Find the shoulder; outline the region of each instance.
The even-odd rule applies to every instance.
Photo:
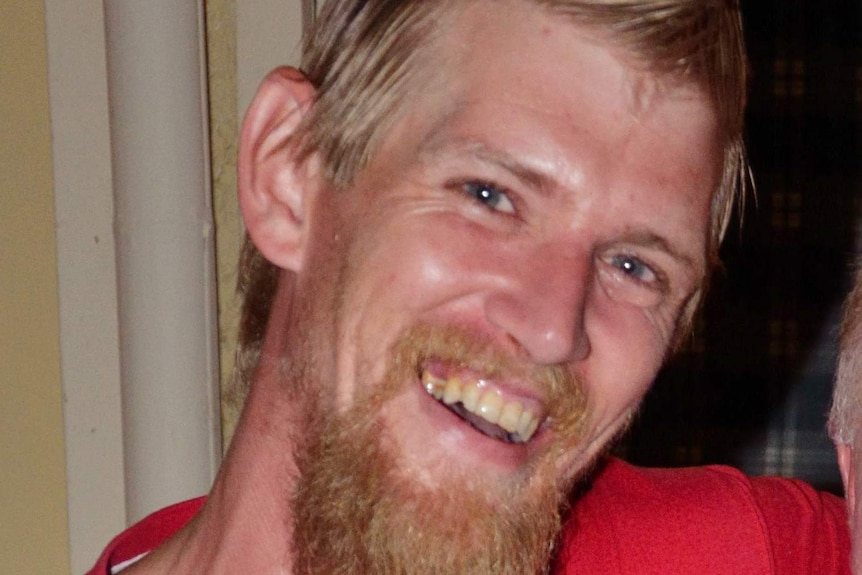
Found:
[[[95,566],[87,575],[105,575],[118,572],[120,568],[140,558],[160,545],[185,526],[204,505],[206,498],[200,497],[167,507],[148,516],[114,538],[103,552]]]
[[[818,492],[803,482],[777,478],[748,478],[737,470],[722,466],[669,469],[639,468],[611,458],[598,473],[589,487],[577,500],[564,530],[559,573],[619,574],[624,573],[675,575],[809,574],[849,574],[849,538],[843,501],[833,495]]]

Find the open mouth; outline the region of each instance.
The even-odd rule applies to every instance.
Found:
[[[507,400],[500,391],[486,381],[481,379],[464,381],[459,376],[451,376],[447,378],[438,377],[426,369],[422,372],[421,381],[426,391],[437,400],[475,429],[492,438],[508,443],[526,443],[534,436],[541,422],[536,409],[531,409],[518,400]]]

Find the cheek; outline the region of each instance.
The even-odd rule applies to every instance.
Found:
[[[464,279],[469,272],[454,249],[443,236],[437,237],[422,227],[381,226],[372,234],[360,239],[351,251],[347,275],[341,288],[344,298],[340,308],[339,344],[340,380],[355,381],[358,387],[364,387],[363,382],[377,382],[384,378],[388,364],[388,352],[404,331],[417,322],[431,318],[434,314],[451,307],[451,302],[461,300],[471,289]],[[343,404],[350,404],[355,390],[345,385],[341,399]]]
[[[402,224],[394,228],[382,229],[375,235],[386,239],[372,243],[362,256],[368,270],[370,296],[378,300],[379,305],[391,308],[394,313],[405,310],[419,310],[426,309],[469,292],[481,260],[472,242],[459,240],[460,236],[451,230],[438,225],[429,225],[425,222],[410,226],[406,217]]]
[[[583,367],[583,376],[587,389],[589,405],[599,427],[607,424],[638,405],[651,385],[665,357],[668,340],[656,322],[641,310],[617,305],[594,305],[587,308],[585,324],[592,352]]]
[[[370,229],[375,233],[366,234],[355,243],[349,257],[348,272],[341,289],[344,296],[341,306],[339,333],[339,371],[344,379],[350,376],[366,381],[378,381],[385,375],[387,362],[387,352],[405,330],[452,295],[454,288],[453,281],[463,277],[463,272],[453,267],[451,256],[447,257],[445,246],[425,230],[388,225]]]
[[[389,295],[402,294],[412,301],[411,294],[417,295],[427,291],[434,291],[448,284],[450,279],[457,276],[459,270],[453,263],[447,254],[432,242],[421,245],[413,245],[409,243],[401,243],[398,249],[386,251],[380,255],[380,259],[385,261],[386,274],[382,274],[382,288],[389,290]]]

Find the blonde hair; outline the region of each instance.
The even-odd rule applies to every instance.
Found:
[[[336,189],[346,189],[371,159],[381,139],[409,106],[408,90],[413,88],[432,50],[423,50],[440,30],[440,17],[466,0],[329,0],[304,44],[303,71],[317,90],[315,103],[293,137],[302,159],[313,153],[318,156],[329,184]],[[738,0],[517,0],[536,4],[580,24],[606,30],[654,72],[700,87],[713,102],[720,125],[723,150],[723,175],[713,198],[709,255],[714,263],[736,201],[741,201],[748,172],[742,136],[747,74]],[[243,299],[236,374],[237,393],[243,394],[256,363],[280,270],[264,259],[247,236],[240,259],[238,290]],[[680,322],[689,322],[691,313],[686,312]]]
[[[862,395],[859,388],[862,383],[862,261],[860,261],[855,274],[853,287],[844,304],[842,321],[839,340],[839,352],[832,403],[828,424],[829,434],[835,442],[849,445],[853,444],[855,433],[859,426],[862,403]]]

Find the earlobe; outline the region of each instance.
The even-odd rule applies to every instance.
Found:
[[[290,140],[314,100],[315,90],[302,73],[292,68],[277,68],[264,79],[245,117],[240,138],[237,170],[239,204],[248,233],[262,255],[278,267],[297,271],[302,265],[306,231],[307,207],[318,186],[318,175],[314,155],[301,163],[296,160],[296,147]]]

